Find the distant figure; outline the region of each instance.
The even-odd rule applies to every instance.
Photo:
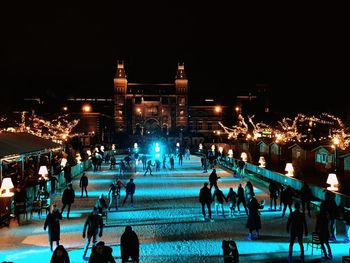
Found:
[[[181,151],[179,153],[179,166],[182,166],[183,159],[183,155]]]
[[[50,248],[51,252],[53,249],[53,241],[56,241],[57,246],[59,246],[60,234],[60,225],[59,220],[63,218],[61,214],[57,208],[57,206],[53,204],[51,204],[50,208],[50,212],[47,216],[44,224],[44,228],[45,232],[47,227],[48,229],[48,236]]]
[[[105,199],[104,194],[101,194],[97,200],[94,206],[95,207],[97,208],[99,214],[102,215],[104,214],[106,209],[108,208],[107,203]]]
[[[224,259],[224,263],[239,263],[239,254],[237,246],[235,241],[231,240],[227,241],[228,240],[223,240],[222,242],[222,246]]]
[[[255,195],[253,186],[251,182],[249,181],[247,181],[247,182],[244,189],[246,198],[246,200],[250,200],[248,198],[248,196],[254,197]]]
[[[119,176],[122,176],[120,177],[124,176],[126,170],[126,166],[123,160],[121,160],[120,163],[120,169]]]
[[[287,207],[289,207],[290,214],[291,213],[292,213],[293,195],[293,191],[290,185],[288,185],[281,193],[281,201],[283,204],[284,205],[282,213],[282,217],[284,217]]]
[[[54,251],[50,261],[50,263],[70,263],[70,261],[68,253],[65,248],[61,245],[58,245]]]
[[[67,219],[69,219],[69,216],[71,208],[71,204],[75,203],[74,202],[75,197],[75,193],[72,187],[72,186],[71,182],[66,189],[64,191],[62,197],[62,202],[63,206],[61,210],[62,215],[63,213],[63,212],[66,206],[67,206]]]
[[[277,199],[279,195],[279,189],[277,185],[274,181],[271,181],[269,185],[270,199],[270,208],[271,212],[272,210],[276,211],[276,207]],[[274,202],[274,209],[272,209],[273,205]]]
[[[212,198],[215,203],[216,215],[218,215],[218,211],[219,207],[220,207],[222,211],[222,215],[225,219],[224,207],[223,204],[225,200],[227,203],[227,200],[223,193],[218,187],[219,186],[215,185],[215,190]]]
[[[235,191],[234,192],[233,188],[230,188],[229,192],[228,193],[226,198],[227,200],[230,204],[230,213],[231,217],[233,217],[235,212],[236,205],[236,201],[237,195]]]
[[[186,159],[186,160],[190,160],[190,149],[188,148],[187,147],[185,151]]]
[[[115,169],[116,167],[116,159],[114,155],[112,155],[112,157],[110,159],[110,168],[108,169],[112,170],[110,169]]]
[[[310,204],[313,194],[312,196],[312,192],[308,184],[304,182],[304,183],[300,191],[301,202],[302,206],[302,211],[305,215],[305,205],[307,208],[309,218],[310,216],[311,218],[310,208]]]
[[[133,181],[132,177],[127,184],[126,187],[126,195],[123,202],[122,206],[124,206],[125,203],[128,198],[129,194],[130,195],[131,201],[131,207],[133,207],[134,206],[133,201],[133,196],[135,192],[136,187],[134,182]]]
[[[169,160],[171,168],[171,170],[174,170],[174,159],[172,155]]]
[[[321,245],[321,248],[324,254],[324,258],[327,259],[331,259],[333,258],[331,250],[329,243],[330,234],[330,230],[329,227],[325,227],[325,226],[329,226],[329,218],[328,213],[323,206],[321,211],[320,209],[320,213],[317,215],[316,224],[316,228],[315,232],[318,234]],[[328,255],[326,251],[325,244],[328,250]]]
[[[67,186],[71,183],[72,177],[71,171],[71,167],[68,162],[67,162],[64,168],[63,167],[65,182],[66,182],[66,186]]]
[[[166,156],[164,153],[162,163],[163,163],[163,167],[161,168],[166,169]]]
[[[217,176],[216,169],[213,169],[210,175],[209,176],[210,190],[211,190],[213,186],[217,186],[217,182],[220,177]]]
[[[82,238],[83,236],[84,240],[87,232],[87,237],[84,248],[83,259],[85,259],[89,245],[92,238],[93,247],[96,245],[98,237],[102,237],[103,233],[103,221],[101,215],[98,214],[98,210],[95,206],[93,210],[93,211],[87,218],[84,225]]]
[[[308,234],[307,224],[306,223],[305,216],[300,210],[300,205],[297,201],[294,205],[295,209],[289,216],[288,218],[287,227],[287,232],[290,233],[289,255],[288,260],[289,263],[292,262],[292,256],[293,246],[296,238],[298,238],[298,242],[300,246],[300,250],[301,254],[300,257],[302,262],[304,262],[304,257],[303,236],[303,232],[305,232],[305,236],[309,235]]]
[[[241,184],[239,184],[237,191],[237,197],[238,195],[237,202],[237,206],[239,214],[240,212],[240,204],[242,203],[246,213],[248,216],[248,211],[246,205],[246,201],[245,197],[244,190]]]
[[[132,261],[138,263],[139,261],[139,240],[137,234],[133,231],[131,226],[126,226],[125,231],[122,235],[120,241],[120,245],[121,253],[122,263],[127,262],[129,262],[129,257],[130,259],[130,256]]]
[[[249,200],[247,206],[249,211],[246,226],[249,230],[248,236],[248,240],[252,240],[253,238],[253,233],[254,229],[256,232],[256,239],[259,239],[259,232],[261,228],[261,221],[259,209],[263,209],[264,205],[264,200],[260,205],[257,200],[254,196],[248,195]]]
[[[146,171],[145,171],[144,175],[145,177],[148,171],[149,171],[151,176],[152,176],[152,171],[151,166],[153,166],[155,165],[152,165],[152,161],[150,160],[148,160],[147,165]]]
[[[147,161],[147,156],[144,154],[141,158],[141,159],[143,166],[143,171],[147,170],[146,169]]]
[[[88,183],[88,178],[84,172],[83,175],[81,177],[79,185],[81,188],[81,199],[83,196],[85,190],[86,197],[88,197],[87,189]]]
[[[200,189],[199,200],[200,204],[201,202],[202,209],[202,213],[204,217],[204,220],[206,217],[205,206],[207,206],[209,217],[210,220],[212,218],[211,209],[211,205],[212,197],[210,189],[207,187],[209,183],[205,182],[203,187]]]
[[[326,192],[325,196],[325,200],[321,203],[320,210],[322,209],[328,212],[329,217],[330,221],[330,227],[331,239],[334,241],[336,241],[336,220],[339,216],[339,209],[334,199],[330,193],[328,192]]]
[[[115,207],[117,211],[118,209],[118,202],[117,189],[117,185],[115,184],[111,184],[109,190],[108,194],[107,194],[109,199],[108,210],[109,212],[113,203],[114,200],[115,204]]]
[[[27,195],[26,190],[21,188],[22,187],[17,187],[15,192],[14,195],[14,196],[15,216],[17,217],[18,225],[20,224],[20,214],[22,211],[26,211],[26,208],[28,199]],[[26,215],[26,220],[27,218],[27,213]]]
[[[92,249],[92,252],[89,259],[89,263],[115,263],[115,260],[112,254],[112,248],[108,246],[105,246],[105,244],[103,241],[99,241]]]

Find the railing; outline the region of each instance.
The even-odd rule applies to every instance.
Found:
[[[303,181],[299,180],[295,178],[286,176],[286,175],[269,170],[250,163],[246,162],[245,167],[246,170],[258,175],[264,178],[269,180],[274,181],[283,185],[290,185],[294,189],[299,191],[303,185]],[[342,204],[347,207],[350,207],[350,197],[343,194],[337,192],[331,191],[315,185],[309,184],[309,186],[312,192],[313,196],[320,200],[325,200],[325,192],[327,191],[331,192],[334,196],[335,200],[338,205]],[[223,157],[219,160],[219,164],[227,169],[234,170],[235,166],[234,165],[235,161],[239,161],[234,158]]]

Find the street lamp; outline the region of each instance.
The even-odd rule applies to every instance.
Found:
[[[340,142],[339,138],[335,137],[333,139],[333,143],[332,148],[334,148],[334,170],[336,173],[337,169],[337,148],[340,143]]]
[[[82,111],[86,113],[89,112],[93,111],[92,110],[92,109],[91,105],[87,104],[84,104],[82,108]]]

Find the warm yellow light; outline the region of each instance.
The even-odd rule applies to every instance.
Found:
[[[91,105],[87,104],[85,104],[85,106],[84,104],[82,108],[83,112],[91,112],[92,108]]]
[[[333,139],[334,146],[335,144],[336,146],[339,145],[340,141],[339,138],[335,137]]]
[[[251,137],[251,135],[249,134],[247,134],[247,139],[250,139]]]
[[[218,150],[220,153],[221,155],[223,151],[223,147],[220,146],[218,149]]]
[[[248,158],[247,154],[244,152],[242,152],[241,155],[242,160],[245,162],[247,162]]]
[[[215,112],[219,113],[220,111],[221,113],[222,109],[220,106],[216,106],[215,108]]]
[[[294,169],[292,163],[287,163],[285,169],[286,172],[287,170],[287,174],[286,175],[290,177],[294,176]]]
[[[234,150],[230,149],[228,151],[228,157],[231,158],[233,157],[233,151]]]
[[[239,107],[235,107],[235,111],[239,112],[238,111],[241,109]]]
[[[66,107],[63,107],[63,110],[66,111],[68,110],[68,107],[64,106]]]
[[[217,131],[217,135],[220,135],[221,133],[221,131]]]
[[[199,145],[199,150],[202,150],[203,148],[203,146],[201,142]]]
[[[338,189],[339,188],[334,185],[338,185],[338,182],[336,174],[332,173],[331,172],[328,176],[327,180],[327,184],[329,184],[332,186],[327,187],[327,189],[333,191],[337,191]]]
[[[141,109],[139,108],[138,108],[135,110],[139,113],[141,113]]]
[[[211,149],[214,153],[215,149],[215,145],[212,145],[211,148]]]

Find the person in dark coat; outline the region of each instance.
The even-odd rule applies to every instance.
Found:
[[[226,199],[230,204],[230,213],[231,217],[233,217],[235,212],[236,205],[236,201],[237,195],[235,191],[232,189],[234,188],[230,188],[229,192],[226,198]]]
[[[224,259],[224,263],[239,263],[239,254],[237,246],[235,241],[231,240],[223,240],[222,245]]]
[[[288,205],[290,213],[292,213],[292,207],[291,209],[293,202],[293,191],[290,185],[289,185],[282,191],[281,196],[281,200],[284,206],[283,209],[282,213],[282,217],[284,217],[287,207]]]
[[[302,206],[302,210],[305,215],[305,205],[307,208],[309,218],[310,216],[311,218],[310,208],[310,204],[313,194],[312,196],[312,192],[308,184],[306,183],[304,183],[300,191],[301,202]]]
[[[135,182],[134,184],[132,177],[127,184],[126,187],[126,195],[123,202],[122,206],[124,206],[125,203],[129,195],[130,195],[131,201],[131,207],[133,207],[134,206],[133,201],[133,196],[135,192],[136,187]]]
[[[70,263],[70,261],[68,253],[65,248],[61,245],[58,245],[54,251],[50,261],[50,263]]]
[[[88,182],[88,178],[84,172],[83,175],[81,177],[79,185],[81,188],[81,199],[83,196],[84,190],[87,198],[88,196],[87,190]]]
[[[107,203],[104,197],[104,194],[101,194],[98,199],[97,199],[95,204],[94,207],[96,207],[98,209],[98,213],[102,215],[104,214],[106,209],[108,208]]]
[[[292,252],[294,243],[296,238],[298,238],[298,242],[300,246],[301,257],[301,261],[304,262],[304,255],[303,238],[303,234],[305,231],[305,236],[309,235],[308,234],[308,230],[305,218],[305,216],[300,210],[300,203],[296,202],[294,205],[295,209],[289,216],[288,218],[287,225],[287,230],[288,234],[290,231],[290,236],[289,253],[288,262],[292,262]]]
[[[276,207],[277,199],[279,195],[279,189],[277,185],[274,181],[271,181],[270,185],[269,183],[270,200],[270,209],[272,212],[272,209],[273,211],[272,206],[274,202],[274,209],[276,212]]]
[[[138,263],[139,261],[139,240],[137,234],[133,231],[131,226],[126,226],[125,231],[122,235],[120,241],[120,245],[121,253],[122,263],[127,262],[128,262],[130,256],[132,260],[132,261]]]
[[[324,254],[324,258],[327,259],[331,259],[333,258],[331,250],[329,243],[330,234],[329,223],[330,223],[328,213],[323,206],[321,211],[320,209],[320,213],[317,215],[316,224],[316,228],[315,232],[318,234],[321,245],[321,248]],[[328,250],[328,255],[326,251],[325,244]]]
[[[67,219],[69,219],[70,210],[71,208],[71,204],[74,203],[75,195],[75,193],[72,187],[72,186],[71,182],[66,189],[64,191],[62,197],[62,202],[63,206],[61,210],[61,212],[62,214],[64,210],[67,205]]]
[[[47,227],[48,229],[48,236],[51,252],[53,249],[53,241],[56,241],[57,246],[59,246],[60,234],[60,225],[59,220],[62,219],[62,216],[58,209],[56,205],[52,204],[51,204],[50,208],[50,212],[47,216],[44,224],[44,228],[45,232]]]
[[[109,199],[108,210],[109,212],[113,203],[114,200],[115,204],[115,207],[117,211],[118,209],[118,202],[117,189],[117,185],[112,183],[110,186],[108,194],[107,194]]]
[[[92,252],[89,259],[89,263],[115,263],[115,260],[112,254],[112,248],[108,246],[105,246],[105,244],[103,241],[99,241],[92,250]]]
[[[171,170],[174,170],[174,158],[172,155],[169,160],[170,164]]]
[[[85,222],[82,235],[84,239],[87,237],[84,248],[83,260],[84,259],[85,259],[89,245],[92,238],[93,247],[96,245],[98,237],[102,237],[103,233],[103,221],[102,216],[98,214],[98,210],[97,207],[94,207],[93,211],[87,218]],[[87,236],[86,235],[87,232]]]
[[[246,205],[245,195],[244,190],[241,184],[239,184],[237,192],[238,199],[237,200],[237,206],[239,214],[240,212],[240,204],[242,203],[246,213],[248,216],[248,211]]]
[[[336,220],[339,216],[339,209],[334,199],[330,193],[331,192],[326,192],[325,196],[325,200],[321,203],[320,210],[323,209],[328,212],[329,217],[330,221],[330,227],[331,239],[334,241],[336,241]]]
[[[212,187],[217,185],[217,182],[220,177],[217,176],[216,169],[215,170],[214,168],[209,176],[210,189],[211,191]]]
[[[116,167],[116,159],[114,155],[112,155],[112,157],[110,159],[110,168],[108,169],[115,169]]]
[[[216,184],[215,189],[212,199],[215,203],[216,215],[218,215],[218,210],[220,206],[221,208],[223,217],[225,217],[224,208],[223,204],[225,200],[227,203],[227,200],[223,193],[218,187]]]
[[[200,204],[201,202],[202,208],[202,213],[204,217],[204,220],[206,217],[205,206],[207,206],[209,217],[210,220],[212,218],[211,209],[211,205],[212,197],[210,189],[207,187],[209,183],[205,182],[203,187],[200,189],[199,200]]]
[[[54,195],[56,191],[56,183],[58,184],[59,182],[56,176],[54,175],[49,175],[49,179],[51,183],[51,194]]]
[[[253,238],[253,230],[257,231],[256,232],[256,239],[259,239],[259,231],[261,228],[261,222],[259,209],[263,209],[264,205],[264,200],[260,205],[257,200],[254,196],[247,196],[250,198],[247,206],[248,208],[248,217],[247,221],[246,226],[249,230],[248,236],[248,240],[252,240]]]
[[[180,150],[178,157],[179,155],[179,165],[182,166],[183,160],[183,155],[181,151]]]
[[[254,189],[252,183],[249,181],[247,181],[247,182],[244,189],[245,194],[246,198],[246,200],[250,200],[248,198],[248,196],[254,197],[252,196],[255,196]]]
[[[144,174],[145,177],[148,171],[150,172],[150,175],[152,175],[152,170],[151,166],[155,166],[156,165],[152,165],[152,161],[150,160],[147,161],[147,166],[146,170]]]

